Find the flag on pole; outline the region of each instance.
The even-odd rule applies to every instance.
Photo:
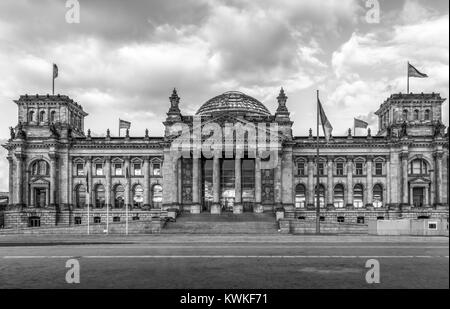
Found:
[[[120,119],[119,120],[119,129],[130,129],[131,125],[131,122]]]
[[[87,171],[86,174],[86,192],[89,193],[90,193],[89,182],[89,171]]]
[[[319,98],[318,99],[319,112],[320,118],[320,122],[322,126],[326,140],[329,141],[330,138],[332,133],[333,128],[331,124],[326,116]]]
[[[423,78],[427,78],[429,76],[426,74],[422,73],[418,70],[412,65],[408,62],[408,76],[411,77]]]
[[[58,76],[58,68],[56,64],[53,64],[53,79],[57,78]]]
[[[354,128],[364,128],[364,129],[368,127],[368,123],[362,120],[355,118],[354,119]]]

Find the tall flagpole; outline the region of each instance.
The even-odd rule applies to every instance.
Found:
[[[407,61],[407,94],[409,94],[409,61]]]
[[[316,188],[315,193],[316,191],[316,233],[320,235],[320,192],[319,185],[320,181],[319,174],[319,112],[320,114],[319,105],[319,90],[317,90],[317,143],[316,164],[316,175],[317,179]]]
[[[87,233],[89,236],[90,232],[90,203],[91,199],[89,183],[89,170],[87,173],[87,185],[86,183],[87,191]]]
[[[54,95],[54,84],[55,80],[54,73],[52,73],[53,78],[52,79],[52,95]]]
[[[126,186],[127,194],[129,197],[129,191],[127,190],[131,189],[129,187],[129,174],[128,165],[126,168]],[[125,203],[126,211],[126,235],[128,235],[128,205],[130,202],[128,197],[128,202],[129,203]]]

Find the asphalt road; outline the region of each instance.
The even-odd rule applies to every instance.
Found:
[[[0,288],[211,288],[231,289],[240,288],[266,289],[271,288],[305,289],[312,288],[449,288],[449,253],[448,238],[428,238],[324,237],[296,237],[279,235],[275,237],[241,236],[226,237],[214,236],[191,236],[107,238],[81,237],[69,239],[43,236],[39,238],[13,237],[0,239]],[[66,284],[66,260],[76,258],[80,264],[80,284]],[[366,262],[370,259],[376,259],[380,265],[380,284],[367,284],[366,279]]]

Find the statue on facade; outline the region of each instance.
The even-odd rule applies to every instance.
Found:
[[[408,133],[407,135],[407,123],[405,120],[402,124],[401,128],[400,135],[401,138],[406,137],[407,137]]]
[[[49,127],[51,133],[51,137],[56,138],[60,137],[59,136],[59,132],[58,132],[55,124],[53,122]]]
[[[17,138],[22,139],[26,139],[26,133],[23,129],[23,127],[22,122],[19,122],[17,130]]]
[[[10,139],[13,140],[15,139],[15,132],[13,127],[8,128],[10,129]]]
[[[442,130],[441,130],[443,126],[443,125],[439,119],[435,124],[433,130],[433,136],[434,138],[441,137],[442,135]]]

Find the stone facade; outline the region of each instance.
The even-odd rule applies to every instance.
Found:
[[[183,115],[179,107],[180,99],[175,89],[170,97],[170,107],[164,122],[165,132],[161,137],[148,136],[148,131],[141,137],[113,137],[107,132],[106,137],[92,137],[89,129],[85,134],[84,119],[87,114],[80,105],[64,95],[24,95],[14,102],[18,105],[18,125],[11,129],[11,139],[3,146],[8,150],[9,172],[9,201],[3,213],[4,228],[86,224],[88,204],[90,208],[90,222],[105,223],[107,211],[109,222],[124,220],[125,215],[146,220],[158,209],[176,209],[193,213],[208,212],[219,214],[223,211],[238,213],[246,211],[263,212],[283,208],[296,218],[314,219],[316,203],[315,192],[317,172],[319,174],[321,212],[325,220],[359,223],[362,218],[416,218],[420,216],[448,218],[448,131],[441,122],[441,106],[444,101],[439,94],[392,94],[380,107],[376,114],[379,118],[379,132],[373,136],[369,130],[367,136],[353,136],[350,130],[348,136],[334,136],[328,141],[319,137],[320,157],[316,163],[316,138],[310,130],[309,136],[292,136],[293,123],[286,105],[287,97],[282,89],[278,97],[278,109],[272,115],[264,105],[255,99],[239,92],[227,92],[206,102],[195,115]],[[205,144],[221,145],[220,149],[207,154],[199,150]],[[270,157],[261,149],[259,141],[270,142]],[[253,149],[250,139],[253,134],[258,142]]]

